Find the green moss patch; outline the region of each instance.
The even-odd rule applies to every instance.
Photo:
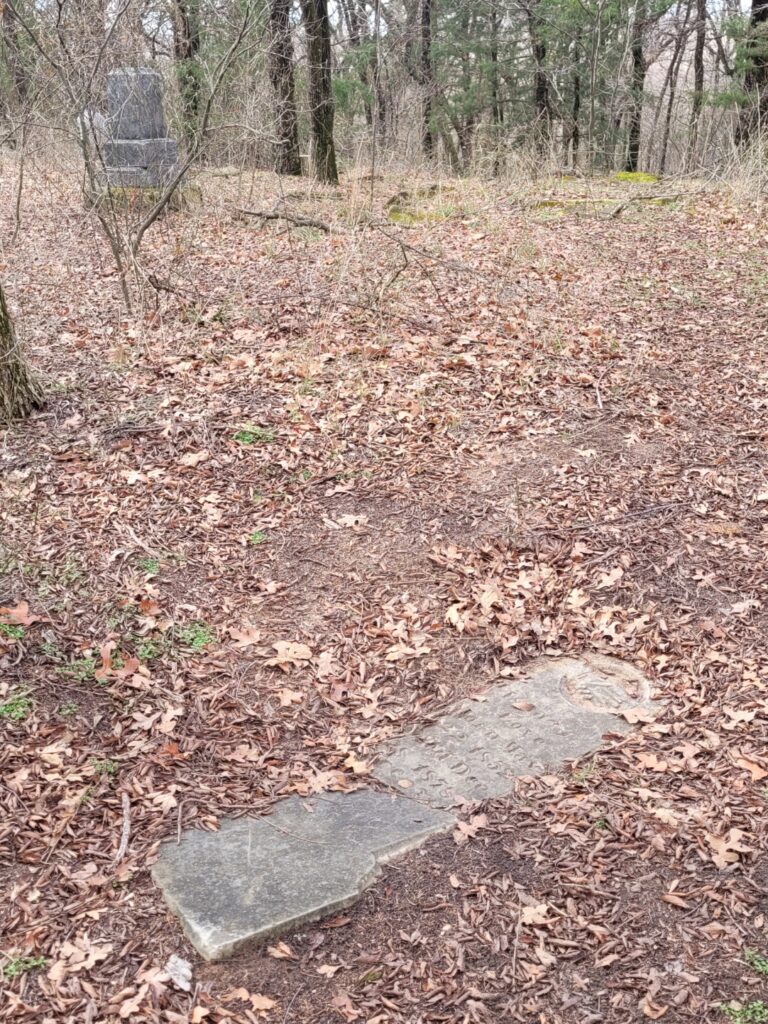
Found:
[[[452,212],[451,208],[439,208],[426,210],[412,209],[406,209],[395,207],[388,211],[388,217],[391,222],[402,225],[409,226],[424,223],[433,223],[443,221],[449,218]]]
[[[659,176],[646,172],[640,172],[620,171],[614,177],[614,181],[641,184],[645,184],[659,182]]]

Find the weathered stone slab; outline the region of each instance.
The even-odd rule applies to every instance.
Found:
[[[543,659],[530,667],[523,679],[493,686],[481,700],[464,700],[453,713],[426,729],[400,739],[374,769],[374,776],[414,798],[447,808],[463,800],[478,800],[502,796],[510,791],[516,776],[538,774],[599,747],[606,732],[625,732],[630,725],[618,716],[622,711],[640,705],[649,706],[649,690],[643,675],[626,662],[590,655],[584,659]]]
[[[130,68],[110,72],[107,76],[107,98],[112,136],[117,139],[131,140],[164,138],[167,133],[163,105],[163,83],[161,74],[153,69],[141,68]]]
[[[120,167],[131,167],[147,169],[172,167],[178,162],[178,144],[175,139],[165,138],[156,139],[124,140],[112,140],[104,144],[103,150],[105,163],[109,166]]]
[[[451,828],[455,816],[410,800],[366,789],[347,794],[333,793],[306,799],[293,797],[278,804],[272,816],[224,821],[219,832],[189,831],[179,845],[165,844],[151,873],[196,949],[207,959],[222,959],[247,945],[350,905],[378,874],[381,865],[422,843],[429,835]]]
[[[111,137],[104,145],[103,150],[107,183],[113,186],[131,188],[155,188],[168,186],[176,175],[178,166],[178,146],[176,141],[167,137],[163,105],[163,82],[160,73],[151,69],[131,68],[111,71],[107,77],[107,96]]]
[[[583,659],[544,659],[529,667],[524,678],[492,686],[480,699],[461,702],[454,712],[427,728],[398,740],[374,768],[374,777],[401,791],[400,797],[370,790],[291,798],[278,804],[272,816],[223,822],[219,833],[188,832],[179,845],[164,844],[152,875],[193,944],[206,959],[222,959],[249,944],[319,918],[353,902],[387,862],[454,824],[457,813],[448,809],[462,800],[479,800],[508,794],[516,776],[539,773],[600,747],[605,732],[624,732],[630,725],[618,715],[631,708],[650,707],[648,683],[640,672],[618,659],[589,656]]]
[[[110,166],[106,167],[108,180],[110,185],[117,188],[140,188],[155,189],[167,186],[173,179],[177,170],[175,166],[166,167],[157,165],[151,168],[129,167],[116,167]]]

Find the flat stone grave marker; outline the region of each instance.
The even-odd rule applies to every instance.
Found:
[[[593,655],[580,660],[571,658],[543,659],[522,678],[492,687],[478,700],[464,700],[455,711],[431,726],[400,739],[376,767],[373,776],[409,796],[445,808],[464,800],[481,800],[503,796],[512,790],[514,777],[538,774],[600,746],[604,732],[625,732],[629,723],[617,717],[626,708],[649,702],[649,687],[640,673],[630,665],[617,660]]]
[[[269,816],[224,821],[219,832],[187,831],[180,844],[164,844],[152,875],[197,951],[206,959],[222,959],[261,939],[271,937],[350,905],[393,858],[422,844],[430,835],[449,830],[457,821],[456,803],[500,797],[512,791],[515,777],[538,774],[600,747],[605,732],[625,732],[631,727],[620,713],[635,708],[651,709],[648,683],[638,669],[616,659],[592,655],[582,658],[541,659],[528,668],[523,678],[494,685],[476,699],[460,702],[454,711],[426,728],[400,738],[387,749],[371,775],[395,792],[364,790],[281,800]]]
[[[381,865],[421,844],[428,836],[452,827],[455,817],[449,813],[374,790],[359,790],[348,793],[329,793],[309,799],[292,797],[280,802],[268,817],[224,821],[219,832],[189,831],[179,846],[167,845],[152,874],[172,908],[180,915],[186,934],[205,959],[224,959],[247,942],[269,937],[350,905],[377,876]]]

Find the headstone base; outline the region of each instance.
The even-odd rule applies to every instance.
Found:
[[[156,168],[147,168],[138,166],[118,167],[106,166],[106,179],[108,186],[116,188],[145,188],[164,189],[173,180],[176,173],[176,167],[164,168],[160,170]]]

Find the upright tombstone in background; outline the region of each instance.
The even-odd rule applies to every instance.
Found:
[[[178,145],[175,139],[168,138],[163,107],[163,85],[160,73],[150,69],[135,68],[114,71],[107,75],[107,101],[109,118],[110,140],[104,144],[104,160],[109,186],[161,188],[169,184],[177,172],[178,160]]]

